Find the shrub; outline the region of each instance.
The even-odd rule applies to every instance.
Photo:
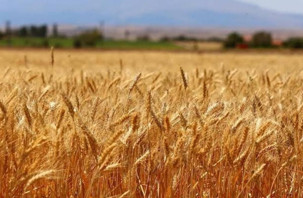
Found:
[[[138,36],[137,39],[139,41],[150,41],[150,37],[147,35],[140,35],[142,36]]]
[[[101,33],[97,30],[91,30],[93,31],[88,31],[81,34],[76,37],[74,41],[74,47],[78,47],[78,48],[83,46],[87,46],[91,47],[96,46],[97,42],[102,40],[103,38]]]
[[[82,43],[80,39],[76,38],[75,40],[74,38],[73,44],[74,48],[81,48],[82,47]]]
[[[184,35],[179,35],[181,36],[178,36],[174,38],[173,39],[173,40],[178,41],[186,41],[184,42],[191,41],[198,41],[198,39],[193,37],[189,37]]]
[[[163,42],[167,42],[171,41],[171,38],[167,37],[169,36],[165,36],[161,38],[160,41]]]

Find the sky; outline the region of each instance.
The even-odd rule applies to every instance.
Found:
[[[129,6],[128,3],[130,0],[62,0],[58,1],[44,0],[0,0],[0,27],[5,20],[11,20],[14,24],[39,23],[47,22],[48,23],[57,22],[67,24],[87,24],[87,21],[99,21],[109,11],[108,6],[115,10],[116,15],[123,17],[122,13],[118,10]],[[303,14],[303,0],[220,0],[221,1],[240,1],[249,3],[260,6],[260,7],[277,11],[296,14]],[[151,7],[150,4],[153,4],[153,0],[132,0],[133,1],[142,3],[143,8],[137,6],[134,13],[138,13],[138,10],[146,11]],[[188,5],[191,2],[195,2],[200,4],[199,0],[166,0],[169,1],[175,1],[180,3],[187,2]],[[133,13],[132,11],[133,7],[126,9],[130,11],[128,14]],[[121,3],[112,3],[115,1],[119,1]],[[215,2],[219,0],[210,0]]]
[[[299,14],[303,14],[303,0],[240,0],[238,1],[247,2],[253,4],[259,5],[260,7],[269,9],[277,11],[290,13]]]

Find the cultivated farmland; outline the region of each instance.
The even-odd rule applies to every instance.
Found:
[[[272,197],[302,197],[303,173],[303,72],[303,57],[298,54],[272,54],[218,53],[200,54],[163,52],[79,51],[55,51],[53,55],[49,50],[0,50],[0,57],[0,151],[0,197],[179,197]]]

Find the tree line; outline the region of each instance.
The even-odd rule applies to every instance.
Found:
[[[0,32],[0,38],[15,37],[33,37],[46,38],[48,35],[48,29],[47,25],[32,25],[28,26],[22,26],[19,28],[11,29],[10,27],[6,27],[6,31],[4,32]]]
[[[222,45],[226,48],[270,48],[281,47],[293,49],[303,49],[303,37],[292,37],[284,41],[279,45],[275,44],[272,36],[271,33],[265,31],[261,31],[253,34],[252,37],[249,41],[245,40],[243,36],[239,33],[235,32],[230,33],[224,41]]]
[[[44,41],[38,44],[33,42],[33,46],[37,47],[41,45],[41,47],[45,47],[49,46],[49,38],[67,38],[65,35],[59,33],[57,24],[53,24],[52,30],[49,29],[47,25],[36,25],[22,26],[18,28],[11,28],[9,23],[7,23],[5,31],[3,32],[0,31],[0,40],[5,40],[9,46],[13,38],[19,38],[23,39],[28,42],[29,42],[34,38],[42,39]],[[73,40],[73,47],[77,48],[86,47],[92,47],[96,46],[99,42],[103,40],[103,35],[101,31],[97,29],[90,29],[68,38]],[[59,45],[55,47],[61,47]]]
[[[179,41],[186,42],[191,41],[189,42],[207,41],[222,42],[224,47],[228,49],[233,48],[274,48],[281,47],[293,49],[303,49],[303,37],[293,37],[286,40],[278,44],[274,42],[273,38],[270,32],[262,31],[253,34],[249,40],[244,38],[244,36],[239,33],[235,32],[230,33],[225,39],[218,38],[214,37],[207,39],[198,39],[193,37],[189,37],[182,35],[175,37],[164,37],[159,40],[165,42],[172,42]],[[24,39],[25,41],[30,40],[30,38],[42,38],[43,42],[40,43],[41,47],[45,47],[49,46],[49,38],[65,38],[65,36],[59,33],[57,24],[54,24],[51,29],[46,25],[34,25],[22,26],[18,28],[11,29],[9,23],[7,23],[6,30],[3,32],[0,31],[0,40],[6,40],[8,44],[10,44],[10,40],[15,37]],[[77,48],[88,47],[94,47],[104,40],[104,37],[101,31],[97,29],[91,29],[80,33],[74,36],[69,38],[73,43],[73,47]],[[142,35],[137,38],[138,41],[149,41],[150,39],[148,35]],[[127,30],[126,38],[131,34]],[[38,44],[33,44],[34,47]],[[54,47],[60,47],[59,45]]]

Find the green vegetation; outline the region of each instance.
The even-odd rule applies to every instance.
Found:
[[[238,48],[242,49],[251,48],[273,48],[280,47],[280,45],[279,44],[275,44],[273,41],[271,33],[263,31],[260,31],[253,34],[251,40],[245,40],[243,36],[240,34],[236,32],[229,34],[223,43],[224,48]]]
[[[0,34],[0,47],[18,47],[22,48],[26,47],[31,48],[47,48],[52,46],[56,48],[87,48],[108,49],[135,50],[140,49],[163,50],[179,50],[184,48],[175,44],[171,41],[151,41],[147,35],[143,35],[135,41],[123,40],[105,40],[101,32],[96,29],[88,30],[84,32],[73,37],[60,36],[57,25],[54,23],[53,29],[52,36],[47,36],[47,26],[44,25],[40,26],[23,26],[18,29],[14,29],[13,31],[6,31],[6,33]]]
[[[272,37],[270,33],[266,32],[256,32],[253,36],[251,43],[251,46],[255,48],[268,48],[273,47],[272,43],[273,43]]]
[[[18,35],[20,37],[36,37],[43,38],[47,37],[47,34],[48,30],[47,25],[44,25],[40,26],[23,26],[13,32],[13,35]]]
[[[137,41],[115,40],[104,40],[98,39],[95,44],[92,44],[90,39],[82,39],[78,37],[74,38],[67,38],[63,37],[53,38],[52,37],[48,38],[26,37],[27,38],[15,37],[10,38],[0,39],[0,47],[30,47],[43,48],[53,46],[56,48],[72,48],[76,47],[79,48],[83,47],[103,49],[119,49],[123,50],[140,49],[164,50],[181,50],[184,48],[177,45],[172,42],[157,41],[151,41],[143,40]],[[76,42],[81,42],[78,46]]]
[[[51,47],[60,48],[78,48],[102,49],[109,50],[187,50],[202,51],[201,43],[205,43],[214,42],[221,46],[221,47],[215,49],[218,50],[222,49],[222,45],[225,49],[230,49],[235,48],[239,49],[258,48],[260,49],[275,48],[303,49],[303,37],[290,38],[284,42],[280,40],[273,40],[271,33],[263,31],[256,32],[253,34],[244,36],[239,33],[235,32],[230,33],[225,39],[214,37],[204,39],[182,35],[171,37],[164,36],[158,41],[153,41],[148,34],[144,34],[137,36],[136,40],[132,41],[128,40],[130,32],[128,31],[125,32],[125,40],[114,40],[105,38],[102,31],[98,29],[88,29],[85,31],[74,36],[67,36],[59,32],[57,24],[53,24],[51,31],[47,25],[34,25],[22,26],[12,29],[8,21],[4,32],[0,32],[0,47],[39,48],[47,48]]]
[[[1,40],[0,41],[0,46],[3,47],[39,47],[41,48],[46,47],[53,46],[57,48],[72,48],[73,46],[73,39],[71,38],[46,38],[28,37],[24,38],[18,37],[11,37],[13,38],[8,38]]]
[[[224,42],[224,47],[227,48],[234,48],[238,46],[236,45],[242,44],[244,41],[243,37],[239,34],[235,32],[234,32],[230,34],[229,34],[227,38]]]
[[[101,33],[97,30],[91,30],[93,31],[88,31],[83,33],[79,35],[74,38],[73,45],[75,48],[88,47],[93,47],[97,45],[97,43],[103,40],[103,37]]]
[[[4,33],[0,31],[0,40],[4,37]]]
[[[288,48],[295,49],[302,49],[303,47],[303,38],[301,37],[293,37],[295,38],[290,38],[283,43],[283,46]]]

